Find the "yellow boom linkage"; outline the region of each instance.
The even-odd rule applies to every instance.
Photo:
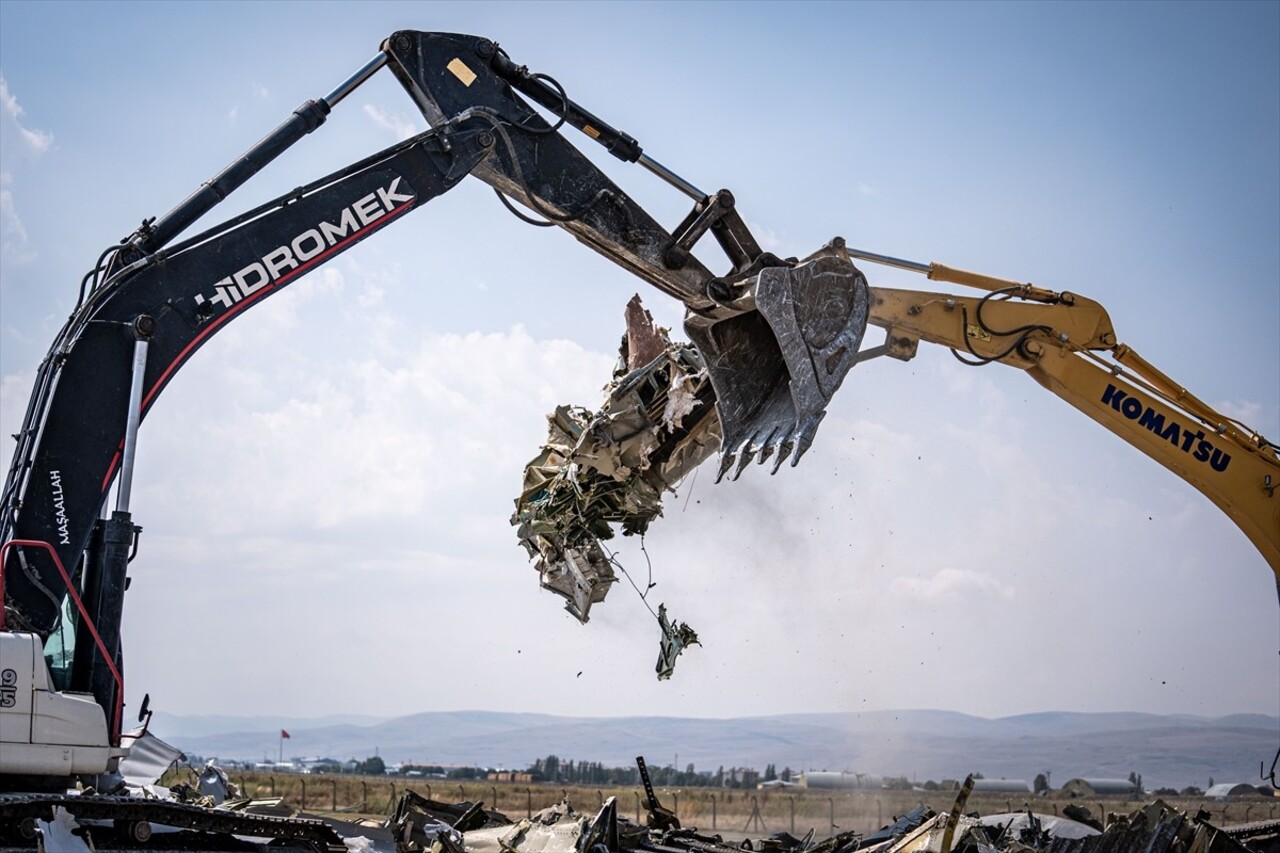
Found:
[[[825,250],[926,274],[930,280],[964,285],[987,291],[981,298],[871,286],[869,323],[886,329],[885,345],[864,351],[860,360],[880,354],[909,361],[921,340],[952,348],[962,360],[974,364],[998,362],[1027,371],[1037,382],[1194,486],[1229,516],[1261,553],[1280,581],[1280,466],[1277,447],[1251,428],[1213,409],[1117,340],[1110,318],[1100,303],[1075,294],[1050,290],[931,263],[926,265],[848,249],[839,241]]]

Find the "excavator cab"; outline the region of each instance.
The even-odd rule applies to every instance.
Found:
[[[56,684],[37,634],[0,631],[0,778],[9,779],[15,776],[42,776],[59,778],[112,771],[128,750],[111,744],[105,712],[92,694],[65,691]]]

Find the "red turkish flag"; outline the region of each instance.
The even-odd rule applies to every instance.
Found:
[[[287,731],[282,729],[280,733],[281,739],[289,739],[291,736]]]

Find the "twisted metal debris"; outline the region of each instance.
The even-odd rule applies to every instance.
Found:
[[[717,450],[719,444],[718,419],[706,416],[714,411],[714,396],[702,357],[693,345],[672,343],[665,329],[657,328],[636,295],[627,306],[627,332],[622,341],[619,364],[598,411],[563,404],[548,416],[548,436],[539,455],[526,466],[523,487],[512,520],[520,542],[535,562],[543,587],[565,598],[567,611],[586,624],[591,606],[602,601],[616,578],[611,559],[599,543],[612,537],[616,526],[624,535],[643,534],[653,519],[661,515],[663,494],[673,490],[682,477]]]
[[[672,343],[666,330],[656,326],[636,295],[627,305],[627,331],[622,340],[619,360],[602,406],[596,411],[563,404],[548,416],[548,436],[540,454],[526,466],[522,491],[511,521],[539,573],[541,585],[565,599],[565,608],[585,625],[592,605],[602,601],[617,578],[614,559],[601,544],[619,528],[624,535],[644,534],[652,520],[661,515],[664,493],[673,492],[681,479],[720,447],[719,421],[714,415],[714,395],[701,353],[692,345]],[[687,646],[698,642],[696,633],[685,624],[668,622],[662,607],[656,617],[663,632],[657,670],[659,679],[670,678],[676,656]]]

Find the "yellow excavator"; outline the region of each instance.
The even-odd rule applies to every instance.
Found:
[[[1135,350],[1119,341],[1106,309],[1092,299],[947,267],[939,263],[922,264],[834,247],[832,251],[921,273],[933,281],[954,283],[985,291],[978,297],[885,288],[870,288],[870,323],[885,329],[884,355],[905,360],[914,357],[919,340],[950,347],[960,358],[974,364],[997,362],[1024,370],[1038,383],[1194,486],[1231,518],[1262,555],[1280,580],[1280,500],[1275,496],[1280,477],[1277,446],[1252,429],[1219,412],[1142,358]]]

